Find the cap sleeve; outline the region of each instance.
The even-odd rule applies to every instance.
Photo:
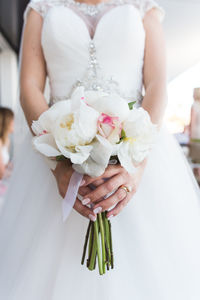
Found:
[[[24,22],[28,21],[27,20],[27,18],[31,9],[35,10],[42,18],[44,18],[49,7],[50,7],[50,3],[47,2],[47,0],[35,1],[37,0],[31,0],[26,7],[26,8],[23,15]]]
[[[145,15],[149,10],[150,10],[154,8],[155,8],[158,16],[161,22],[164,20],[165,15],[165,11],[156,1],[152,0],[142,0],[141,2],[141,6],[140,8],[142,16],[143,19]]]

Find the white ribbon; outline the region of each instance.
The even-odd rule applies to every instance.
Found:
[[[67,219],[73,207],[77,197],[78,192],[81,182],[83,178],[83,174],[77,173],[79,172],[74,171],[71,177],[65,197],[63,200],[62,205],[62,209],[63,221],[64,223]]]

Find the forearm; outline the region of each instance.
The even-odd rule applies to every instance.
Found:
[[[24,31],[22,49],[22,54],[20,78],[20,97],[21,105],[30,128],[33,120],[37,120],[41,113],[48,109],[48,106],[45,100],[43,93],[44,91],[47,73],[46,69],[46,65],[41,44],[41,33],[42,29],[43,21],[42,17],[36,12],[33,9],[29,14]]]
[[[167,97],[166,84],[164,80],[163,81],[151,82],[146,89],[146,92],[143,100],[142,107],[146,110],[147,110],[150,115],[151,119],[154,124],[158,124],[159,126],[163,123],[162,122],[165,111],[167,103]]]
[[[144,26],[146,34],[145,49],[144,62],[143,75],[143,79],[145,91],[145,96],[142,103],[143,108],[149,112],[152,122],[156,124],[161,125],[165,110],[167,102],[167,76],[166,53],[166,48],[164,32],[159,19],[155,13],[155,10],[151,9],[146,15],[144,19]]]
[[[28,124],[31,129],[32,120],[37,120],[41,114],[49,108],[42,91],[36,86],[33,85],[35,84],[30,83],[26,83],[24,87],[21,90],[20,99],[21,105],[25,115]]]

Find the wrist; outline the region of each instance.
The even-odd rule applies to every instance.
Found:
[[[46,163],[51,171],[54,171],[56,169],[57,165],[58,162],[55,160],[53,160],[47,157],[44,157]]]
[[[53,170],[52,168],[51,170],[53,174],[56,178],[63,172],[67,173],[68,172],[72,173],[73,172],[72,165],[70,161],[71,160],[65,159],[67,160],[57,161],[56,162],[56,166]]]

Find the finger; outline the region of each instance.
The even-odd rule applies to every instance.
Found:
[[[105,181],[103,178],[101,179],[99,179],[95,181],[91,184],[93,184],[93,186],[97,187],[104,183]]]
[[[77,198],[74,205],[74,208],[78,213],[87,218],[91,220],[92,221],[96,221],[96,215],[89,207],[85,206],[84,206]]]
[[[121,165],[109,165],[106,169],[104,173],[100,176],[99,177],[95,177],[93,178],[87,175],[85,175],[83,179],[84,181],[84,185],[88,185],[98,180],[100,180],[104,178],[109,178],[119,173],[123,168],[122,169]]]
[[[78,191],[78,192],[81,196],[85,196],[87,194],[91,192],[91,188],[87,186],[85,187],[80,187]]]
[[[78,193],[77,198],[81,201],[83,201],[85,197],[85,195],[90,193],[90,192],[94,190],[94,188],[92,189],[88,186],[84,187],[80,187]],[[100,200],[102,200],[101,198]]]
[[[104,197],[108,194],[112,192],[117,189],[118,189],[118,187],[124,183],[124,179],[122,175],[120,174],[117,175],[111,178],[107,181],[88,194],[84,196],[83,204],[95,203],[95,202]]]
[[[131,200],[132,196],[128,195],[125,199],[121,201],[112,209],[106,214],[106,216],[109,220],[112,217],[117,216],[123,209],[128,203]]]
[[[103,200],[94,206],[93,211],[96,213],[98,213],[102,211],[105,211],[116,205],[127,197],[127,195],[128,195],[124,189],[119,188],[114,194],[107,198],[108,199]]]

